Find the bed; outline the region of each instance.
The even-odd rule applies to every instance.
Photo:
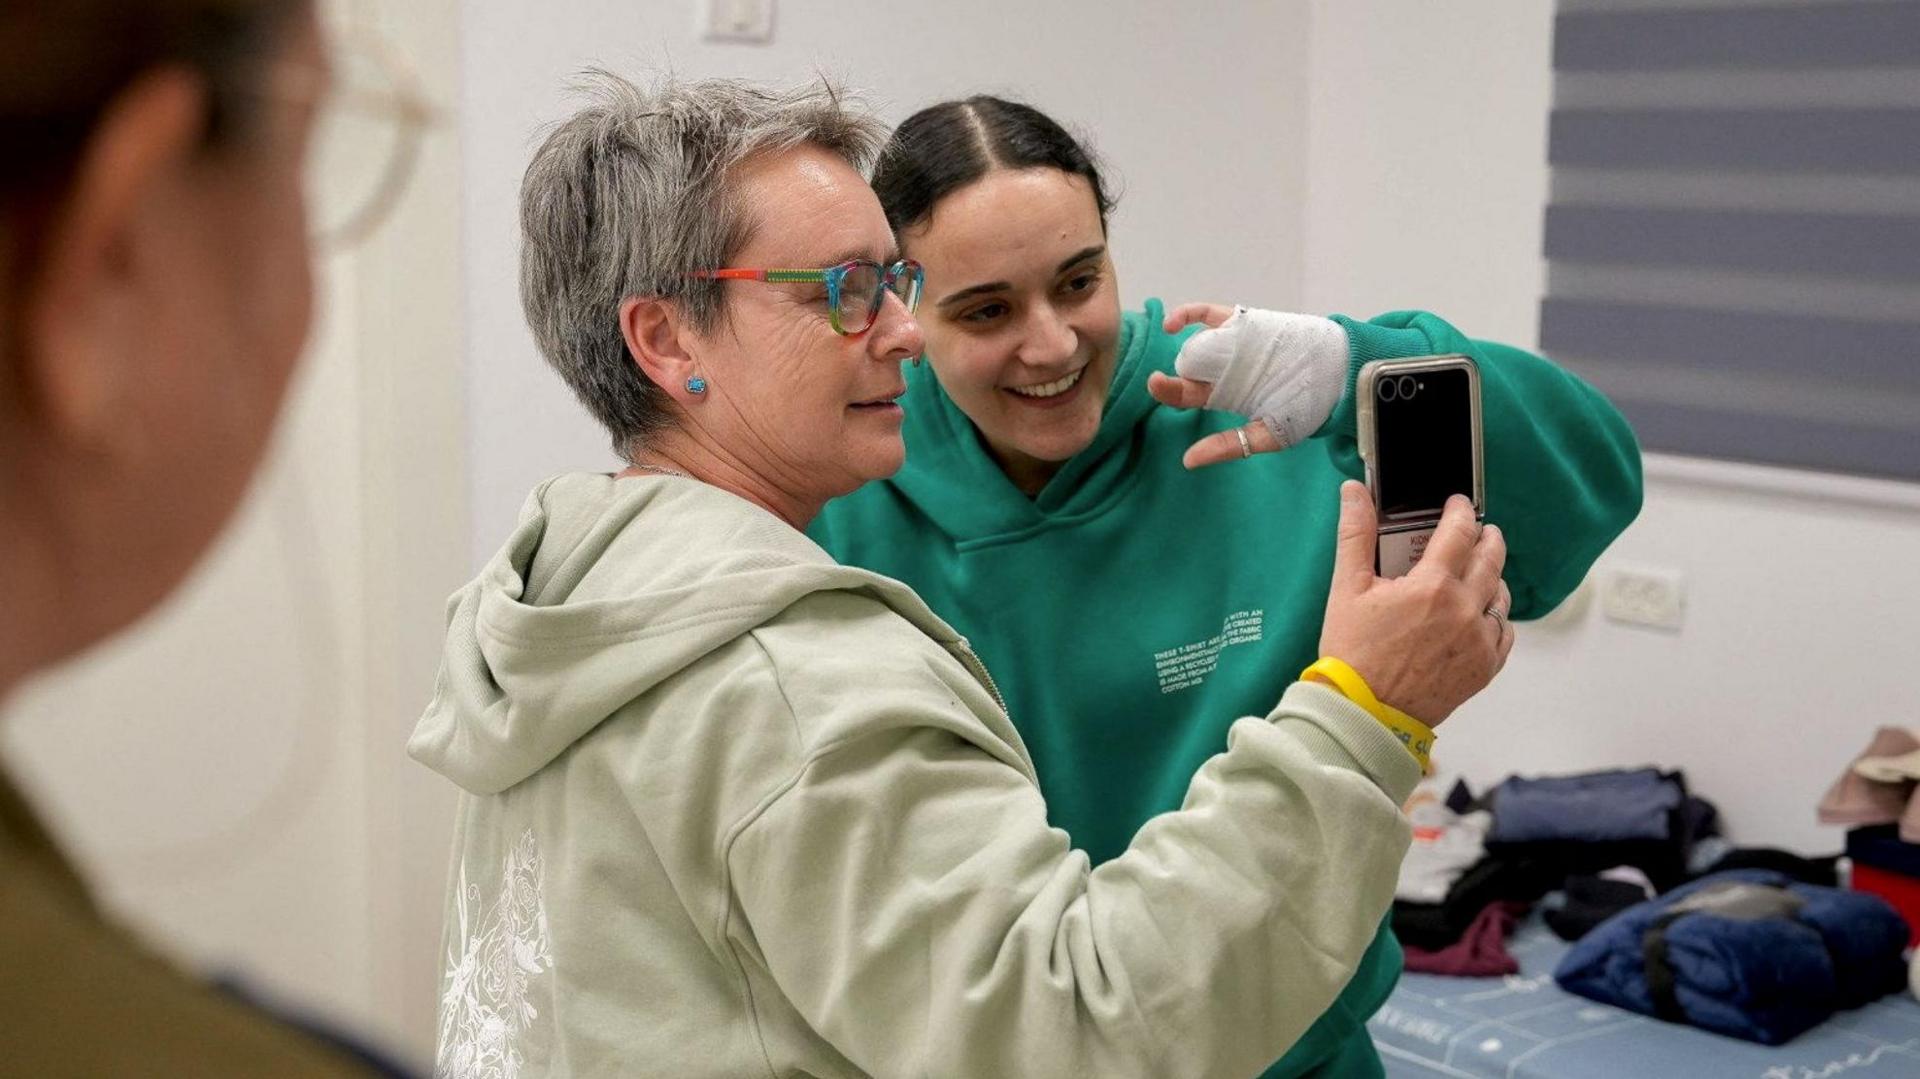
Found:
[[[1408,973],[1368,1026],[1391,1078],[1410,1079],[1444,1076],[1466,1079],[1574,1079],[1738,1077],[1761,1079],[1913,1079],[1920,1076],[1920,1002],[1904,992],[1837,1016],[1785,1045],[1771,1048],[1657,1020],[1566,993],[1552,981],[1551,971],[1568,948],[1535,917],[1524,921],[1508,944],[1522,971],[1506,978],[1460,978]]]

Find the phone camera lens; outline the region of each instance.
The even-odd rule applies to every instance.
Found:
[[[1377,397],[1384,402],[1392,402],[1398,398],[1398,379],[1387,378],[1379,381],[1376,390]]]

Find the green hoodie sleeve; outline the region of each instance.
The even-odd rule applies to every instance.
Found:
[[[892,687],[871,685],[793,709],[841,711],[827,725],[848,732],[814,755],[789,786],[734,835],[728,850],[736,947],[778,986],[778,1005],[756,996],[755,1008],[791,1006],[864,1075],[913,1077],[1152,1075],[1170,1077],[1249,1077],[1282,1054],[1332,1003],[1368,947],[1391,899],[1410,829],[1398,806],[1418,776],[1410,758],[1378,723],[1325,687],[1296,683],[1270,717],[1241,719],[1229,732],[1228,749],[1199,769],[1181,809],[1149,820],[1124,854],[1095,868],[1048,819],[1032,777],[980,740],[1005,719],[962,692],[944,705],[927,699],[906,716]]]
[[[1455,353],[1469,355],[1479,367],[1482,386],[1488,521],[1501,526],[1509,551],[1505,577],[1513,596],[1512,618],[1528,620],[1548,613],[1576,588],[1593,562],[1638,514],[1642,501],[1641,453],[1626,419],[1597,390],[1542,357],[1513,346],[1469,338],[1436,315],[1404,310],[1365,321],[1333,316],[1348,332],[1350,353],[1346,389],[1337,407],[1314,437],[1325,440],[1339,470],[1362,479],[1354,385],[1360,368],[1372,360]]]

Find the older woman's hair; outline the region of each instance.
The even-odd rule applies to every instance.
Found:
[[[722,267],[744,243],[755,218],[734,194],[738,166],[757,155],[808,145],[827,150],[864,172],[877,151],[885,129],[871,116],[848,105],[834,86],[824,82],[783,92],[735,80],[680,82],[668,77],[649,90],[604,71],[593,71],[580,86],[591,102],[557,127],[539,148],[525,174],[521,195],[523,309],[543,354],[609,433],[616,453],[630,457],[645,436],[666,424],[669,398],[642,373],[626,348],[617,315],[623,300],[634,296],[672,300],[695,331],[708,333],[722,321],[724,298],[719,282],[689,279],[688,272]]]

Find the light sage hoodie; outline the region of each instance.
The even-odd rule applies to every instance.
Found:
[[[1048,818],[1027,752],[973,650],[899,582],[834,562],[801,533],[749,502],[691,479],[569,474],[536,489],[504,549],[450,601],[448,642],[434,699],[411,739],[410,753],[461,787],[445,934],[438,1072],[447,1076],[1251,1077],[1288,1048],[1344,987],[1389,906],[1410,830],[1398,809],[1419,777],[1412,759],[1382,725],[1326,687],[1295,683],[1268,716],[1243,718],[1195,775],[1182,808],[1147,821],[1124,854],[1096,868]]]

